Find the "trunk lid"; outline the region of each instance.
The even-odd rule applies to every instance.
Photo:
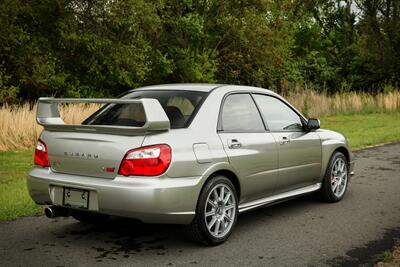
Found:
[[[52,171],[62,173],[87,176],[114,179],[118,173],[119,166],[127,151],[141,146],[145,136],[124,136],[88,133],[60,132],[54,132],[44,131],[40,139],[45,142],[47,148]]]

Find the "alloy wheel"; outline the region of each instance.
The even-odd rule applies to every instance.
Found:
[[[331,186],[333,194],[338,198],[342,197],[346,189],[348,176],[347,169],[347,163],[341,158],[337,158],[332,166],[331,177]]]
[[[208,195],[207,200],[205,206],[205,212],[204,217],[208,231],[213,237],[220,238],[224,237],[230,230],[234,222],[234,219],[236,215],[236,201],[233,193],[229,186],[222,184],[218,184],[214,186]]]

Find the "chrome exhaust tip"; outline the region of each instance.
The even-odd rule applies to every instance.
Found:
[[[44,212],[47,218],[65,217],[67,217],[70,215],[70,211],[69,210],[65,208],[61,208],[52,206],[45,208]]]

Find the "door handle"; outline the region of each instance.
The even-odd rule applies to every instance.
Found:
[[[241,148],[242,144],[236,139],[228,139],[228,147],[231,149],[236,149]]]
[[[280,145],[284,145],[290,142],[290,140],[288,136],[283,136],[281,137],[280,138]]]

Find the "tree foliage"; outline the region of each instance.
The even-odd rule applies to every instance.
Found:
[[[243,84],[267,87],[278,90],[290,90],[297,85],[312,85],[316,88],[333,92],[340,90],[367,90],[373,92],[400,86],[400,1],[394,0],[232,0],[39,0],[35,1],[15,0],[1,0],[0,8],[0,102],[15,102],[23,100],[33,100],[43,95],[83,97],[116,95],[130,88],[157,83],[206,82]]]

